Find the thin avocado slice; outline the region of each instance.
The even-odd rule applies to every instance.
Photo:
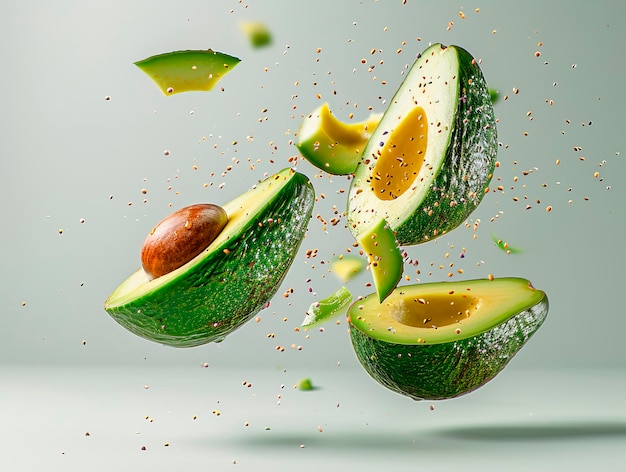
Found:
[[[373,225],[370,229],[359,236],[358,242],[367,256],[370,269],[373,277],[374,283],[380,303],[386,298],[397,285],[401,278],[403,270],[403,257],[397,244],[395,235],[384,219],[380,219],[377,223]]]
[[[221,340],[256,314],[274,295],[292,263],[306,231],[314,203],[314,189],[307,177],[288,168],[277,173],[223,206],[228,216],[228,223],[213,242],[201,253],[181,267],[151,281],[141,267],[114,290],[103,307],[120,324],[137,335],[156,342],[177,347],[190,347]]]
[[[135,62],[136,66],[146,73],[157,85],[163,94],[167,96],[190,91],[209,91],[229,72],[240,62],[239,58],[210,49],[206,50],[190,50],[176,51],[152,56],[143,60]]]
[[[361,154],[365,147],[372,133],[376,128],[383,114],[371,114],[367,120],[361,122],[347,123],[338,120],[331,112],[328,103],[324,103],[312,113],[304,118],[298,132],[298,141],[296,145],[301,153],[311,164],[324,171],[334,175],[346,175],[354,172],[360,159]]]
[[[300,327],[310,328],[320,325],[336,317],[345,312],[348,306],[352,301],[353,298],[351,293],[346,287],[342,287],[331,295],[317,302],[312,303],[306,313],[305,318]]]
[[[396,233],[396,237],[401,245],[411,245],[424,242],[448,232],[463,222],[478,205],[486,192],[493,173],[498,148],[493,107],[488,89],[477,61],[461,47],[435,44],[424,51],[415,62],[393,98],[382,119],[370,138],[362,154],[349,190],[347,211],[348,227],[356,238],[383,217]]]
[[[472,280],[456,282],[425,283],[398,288],[380,305],[374,293],[354,303],[348,311],[351,339],[357,358],[372,378],[391,390],[415,399],[448,399],[471,392],[495,377],[507,364],[542,324],[548,314],[548,299],[543,291],[535,289],[529,281],[521,278],[498,278],[491,280]]]

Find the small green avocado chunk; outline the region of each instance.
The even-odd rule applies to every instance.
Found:
[[[298,141],[296,145],[303,157],[319,169],[334,175],[346,175],[354,172],[360,159],[361,154],[383,114],[372,114],[366,121],[351,123],[346,123],[339,120],[333,115],[326,102],[308,116],[304,118],[298,132]]]
[[[184,50],[156,55],[134,63],[155,82],[163,94],[167,96],[183,92],[196,91],[210,91],[219,81],[225,75],[229,72],[239,63],[241,59],[209,49],[207,50]]]
[[[477,62],[469,53],[460,47],[435,44],[424,51],[416,61],[396,93],[362,154],[349,190],[347,211],[348,227],[356,238],[383,217],[396,233],[396,237],[401,245],[412,245],[428,241],[453,229],[465,221],[487,192],[494,168],[498,148],[493,107],[488,89]]]
[[[401,278],[403,270],[403,257],[397,244],[394,232],[389,227],[384,219],[380,219],[377,223],[368,230],[359,236],[358,242],[363,249],[367,256],[370,270],[372,274],[377,294],[381,303],[398,284]]]
[[[341,255],[331,260],[330,269],[343,283],[345,283],[357,275],[365,269],[367,265],[366,260],[362,257],[354,255]]]
[[[218,342],[250,319],[265,306],[278,289],[294,259],[306,231],[314,203],[314,189],[306,176],[287,168],[270,177],[223,206],[229,221],[212,243],[197,256],[178,269],[151,280],[141,267],[114,290],[105,303],[104,308],[118,323],[137,335],[156,342],[177,347],[191,347],[214,341]]]
[[[548,314],[548,299],[543,291],[535,289],[529,281],[519,278],[499,278],[491,280],[475,280],[418,284],[397,288],[381,305],[374,294],[354,303],[348,311],[351,338],[356,357],[373,379],[395,392],[417,400],[425,399],[436,400],[453,398],[470,392],[482,386],[500,372],[542,324]]]
[[[253,48],[260,48],[268,46],[272,43],[272,35],[266,24],[260,21],[247,20],[247,21],[240,21],[240,27],[243,33],[245,34]]]

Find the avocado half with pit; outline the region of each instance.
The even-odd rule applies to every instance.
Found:
[[[460,47],[435,44],[424,51],[415,62],[392,100],[383,117],[371,136],[356,168],[349,192],[347,215],[349,229],[357,239],[382,217],[386,220],[401,245],[411,245],[421,243],[448,232],[463,222],[478,205],[486,192],[493,173],[497,152],[497,141],[495,119],[491,98],[478,62],[466,51]]]
[[[203,252],[181,267],[152,281],[141,267],[111,293],[105,304],[105,310],[120,324],[137,335],[156,342],[177,347],[188,347],[219,341],[246,322],[265,306],[278,289],[294,259],[306,231],[314,203],[314,189],[307,177],[290,169],[284,169],[223,206],[228,216],[228,223],[217,237]]]
[[[529,281],[519,278],[501,278],[455,282],[426,283],[396,288],[381,305],[374,293],[354,303],[347,312],[352,343],[357,358],[371,377],[387,388],[416,400],[427,399],[436,400],[453,398],[470,392],[482,386],[498,374],[544,322],[548,312],[548,299],[543,291],[535,289]]]

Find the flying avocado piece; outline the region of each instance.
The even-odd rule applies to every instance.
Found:
[[[391,390],[414,399],[448,399],[468,393],[480,387],[497,375],[543,323],[548,313],[548,299],[543,291],[535,289],[528,280],[518,278],[502,278],[490,280],[472,280],[457,282],[428,283],[399,287],[392,292],[383,304],[379,304],[375,293],[354,303],[347,312],[352,343],[357,358],[372,378]]]
[[[223,206],[229,220],[217,237],[205,250],[178,269],[151,280],[143,268],[139,269],[114,290],[105,303],[104,308],[118,323],[137,335],[156,342],[177,347],[190,347],[221,340],[256,314],[274,295],[289,269],[306,231],[314,203],[314,189],[307,177],[290,169],[284,169]]]
[[[334,175],[346,175],[354,172],[360,159],[361,154],[383,114],[371,114],[367,120],[361,122],[347,123],[338,120],[332,113],[326,102],[308,116],[304,118],[298,132],[298,141],[296,145],[301,153],[311,164],[324,171]]]
[[[394,233],[389,227],[384,219],[380,219],[377,223],[368,230],[360,235],[358,241],[367,257],[369,266],[380,303],[388,296],[397,285],[401,278],[403,270],[403,257],[397,244]]]
[[[478,205],[486,192],[493,173],[497,152],[497,138],[493,107],[488,89],[477,62],[469,53],[460,47],[435,44],[424,51],[413,65],[391,102],[383,117],[370,138],[357,166],[348,195],[348,227],[356,238],[383,217],[396,233],[396,238],[401,245],[411,245],[424,242],[450,231],[463,222]]]
[[[219,81],[225,75],[240,62],[239,58],[210,49],[206,50],[188,50],[176,51],[152,56],[143,60],[135,62],[135,65],[148,75],[157,85],[163,94],[167,96],[183,92],[196,91],[210,91]]]

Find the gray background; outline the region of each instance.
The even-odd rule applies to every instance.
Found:
[[[292,366],[305,370],[317,366],[356,366],[343,321],[311,333],[295,332],[311,302],[333,292],[340,284],[328,270],[328,261],[353,243],[343,223],[325,230],[315,217],[292,269],[259,323],[251,322],[220,344],[185,350],[162,347],[131,335],[110,319],[101,306],[108,295],[139,263],[139,249],[147,231],[172,209],[198,202],[224,203],[265,176],[287,166],[297,150],[289,143],[303,116],[326,100],[340,119],[365,119],[371,108],[381,112],[403,78],[401,73],[431,41],[462,45],[480,60],[489,85],[510,98],[497,104],[501,163],[491,187],[503,186],[487,196],[468,224],[434,242],[407,249],[419,261],[420,281],[456,280],[492,275],[526,277],[550,296],[551,310],[544,327],[514,361],[520,367],[624,367],[623,275],[624,123],[626,69],[623,60],[625,3],[621,2],[484,2],[460,6],[457,2],[345,1],[286,2],[280,1],[89,2],[32,0],[5,4],[0,21],[1,52],[0,97],[1,258],[0,313],[2,320],[1,363],[72,365],[186,364]],[[157,53],[208,47],[240,57],[243,61],[212,92],[164,96],[132,62]],[[346,178],[321,175],[301,159],[296,168],[310,176],[321,198],[313,212],[328,220],[345,207]],[[242,18],[266,21],[275,37],[272,47],[253,51],[238,28]],[[492,233],[524,251],[509,256],[493,245]],[[349,285],[355,295],[370,293],[368,273]],[[304,250],[318,248],[317,258],[306,260]],[[481,219],[476,239],[471,224]],[[415,281],[415,267],[406,272]]]

